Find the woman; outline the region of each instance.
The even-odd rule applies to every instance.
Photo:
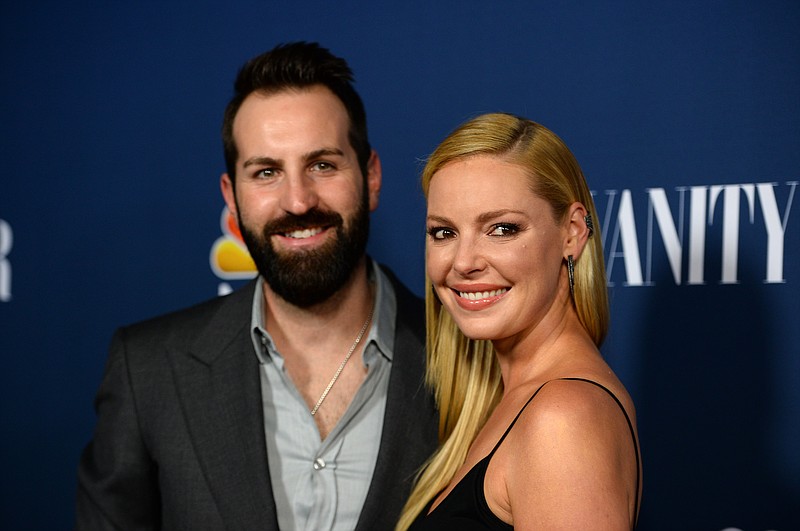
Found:
[[[440,447],[422,471],[398,524],[398,530],[459,529],[632,529],[637,521],[640,492],[640,463],[632,399],[597,350],[607,332],[609,317],[602,246],[593,226],[594,205],[584,177],[571,152],[555,134],[536,123],[507,114],[487,114],[467,122],[450,134],[429,158],[421,178],[428,205],[426,257],[427,276],[428,382],[434,388],[440,410]]]

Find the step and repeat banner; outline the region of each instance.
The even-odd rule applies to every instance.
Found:
[[[72,526],[76,463],[95,425],[92,405],[114,328],[225,293],[253,275],[252,266],[219,192],[219,178],[224,169],[219,129],[234,77],[242,62],[282,41],[316,40],[350,62],[367,109],[371,140],[383,160],[384,186],[368,249],[419,294],[423,289],[424,204],[418,181],[424,158],[455,125],[481,112],[504,111],[524,115],[556,131],[574,151],[593,189],[606,256],[613,325],[602,351],[635,398],[643,452],[644,493],[640,530],[800,530],[800,11],[798,2],[475,2],[200,1],[93,4],[61,2],[15,3],[0,7],[0,156],[0,404],[4,434],[0,443],[0,520],[6,529],[68,529]]]

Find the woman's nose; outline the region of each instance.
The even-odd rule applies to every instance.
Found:
[[[459,243],[453,261],[453,269],[462,276],[468,276],[481,271],[486,268],[486,261],[481,251],[480,246],[476,243],[462,239]]]

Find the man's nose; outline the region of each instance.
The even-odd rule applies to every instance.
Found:
[[[292,175],[286,180],[281,199],[281,207],[285,212],[297,215],[301,215],[316,207],[319,201],[315,182],[307,176],[303,175]]]

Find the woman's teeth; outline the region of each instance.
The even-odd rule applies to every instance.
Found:
[[[459,291],[458,293],[460,297],[465,298],[469,300],[479,300],[488,298],[500,295],[508,291],[508,288],[503,288],[501,289],[488,291],[478,292],[463,292]]]

